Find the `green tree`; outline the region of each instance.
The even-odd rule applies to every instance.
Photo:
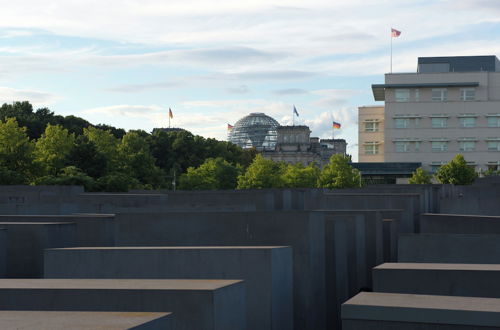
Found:
[[[135,178],[144,185],[153,188],[163,187],[165,180],[165,173],[155,165],[155,160],[150,151],[146,138],[141,136],[138,132],[131,131],[124,135],[121,142],[118,146],[118,153],[120,164],[120,171],[130,176]]]
[[[412,184],[431,184],[432,176],[425,171],[420,167],[419,168],[418,167],[414,173],[413,171],[412,177],[409,178],[409,183]]]
[[[15,118],[9,118],[4,122],[0,122],[0,166],[4,169],[3,171],[8,182],[8,174],[13,175],[12,171],[21,175],[28,176],[32,168],[34,146],[27,136],[25,127],[19,127]],[[17,179],[15,179],[16,183],[22,183]]]
[[[283,186],[281,175],[285,167],[284,165],[265,158],[262,155],[258,154],[247,169],[246,172],[238,177],[238,184],[237,189],[251,189],[274,188],[279,188]]]
[[[353,168],[349,163],[350,157],[339,154],[335,154],[330,159],[329,163],[325,166],[320,175],[318,181],[318,187],[331,189],[340,188],[359,187],[362,185],[361,176],[358,170]]]
[[[207,159],[204,163],[197,168],[191,167],[188,168],[187,173],[181,174],[179,189],[186,190],[210,190],[231,189],[235,189],[237,184],[237,178],[240,173],[240,169],[238,167],[231,164],[222,158],[219,157],[214,159],[212,158]]]
[[[436,173],[436,177],[440,183],[446,184],[463,185],[467,185],[472,184],[477,176],[473,168],[468,166],[462,154],[457,154],[450,162],[440,167]]]
[[[287,165],[282,175],[282,179],[284,187],[293,188],[312,188],[316,187],[319,176],[321,172],[318,166],[314,163],[312,163],[306,167],[305,167],[300,163],[293,164],[295,165],[289,164]]]
[[[74,166],[69,166],[60,170],[57,176],[51,175],[41,177],[36,179],[34,183],[41,185],[80,185],[84,186],[86,191],[93,191],[95,188],[95,183],[94,179],[89,176],[78,168]]]
[[[116,173],[111,173],[105,176],[101,177],[97,180],[96,189],[100,191],[113,192],[126,192],[132,189],[138,189],[143,188],[143,185],[135,178],[122,173],[114,172]]]
[[[90,126],[83,129],[83,134],[88,140],[94,144],[97,151],[98,152],[106,157],[107,168],[107,172],[112,172],[118,170],[118,146],[120,141],[114,136],[110,130],[104,130]]]
[[[107,174],[107,157],[102,153],[98,151],[96,145],[86,137],[82,135],[76,137],[75,146],[68,156],[68,162],[72,165],[78,168],[88,175],[94,178],[98,178]]]
[[[74,134],[70,134],[68,130],[59,125],[54,125],[48,124],[42,136],[36,141],[35,148],[35,160],[41,167],[46,174],[56,176],[61,169],[65,167],[68,161],[68,157],[75,144],[75,138]]]

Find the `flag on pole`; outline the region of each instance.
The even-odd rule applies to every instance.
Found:
[[[295,106],[293,106],[293,111],[296,116],[299,117],[299,114]]]
[[[168,115],[171,120],[173,118],[173,114],[171,108],[169,108],[169,115]]]
[[[337,122],[333,121],[333,125],[332,125],[334,129],[339,129],[341,128],[341,124]]]
[[[391,28],[391,37],[394,38],[399,37],[401,35],[401,31],[399,31],[393,28]]]
[[[227,130],[230,131],[232,131],[234,127],[232,124],[231,126],[228,122],[227,126]]]

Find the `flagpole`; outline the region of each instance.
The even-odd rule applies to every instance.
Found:
[[[294,121],[295,117],[295,108],[293,108],[292,111],[292,126],[295,126],[294,122],[296,121]]]
[[[390,53],[390,73],[392,73],[392,62],[393,48],[393,44],[392,46],[393,40],[392,32],[391,30],[390,40],[391,38]]]

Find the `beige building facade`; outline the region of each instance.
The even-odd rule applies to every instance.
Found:
[[[434,173],[442,164],[448,163],[457,153],[463,154],[467,162],[479,172],[489,169],[498,169],[500,165],[500,64],[496,56],[472,56],[468,57],[445,57],[419,58],[417,73],[393,73],[385,75],[385,84],[372,85],[375,101],[385,101],[385,107],[361,107],[359,113],[359,162],[377,161],[394,162],[421,162],[424,169]],[[380,120],[383,139],[378,132],[366,132],[370,120]],[[382,138],[378,151],[383,150],[383,157],[376,154],[369,156],[365,153],[370,152],[369,142],[377,142]]]
[[[358,123],[359,127],[358,132],[358,162],[384,162],[384,131],[385,127],[384,122],[384,106],[363,106],[358,108]]]

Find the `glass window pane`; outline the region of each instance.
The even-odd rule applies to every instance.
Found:
[[[475,127],[476,122],[476,118],[474,117],[463,117],[465,118],[460,118],[460,126],[463,127]]]
[[[396,102],[407,102],[409,101],[410,91],[409,89],[396,89],[395,92],[395,98]]]
[[[500,117],[489,117],[487,118],[488,122],[488,127],[500,127]]]
[[[447,125],[447,118],[431,118],[431,124],[433,128],[439,128],[446,127]]]

